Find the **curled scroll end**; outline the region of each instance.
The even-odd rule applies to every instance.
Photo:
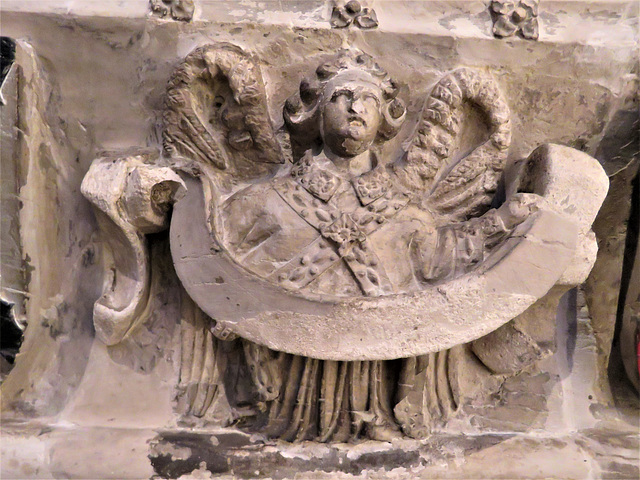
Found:
[[[149,256],[145,234],[162,231],[168,226],[167,213],[171,204],[186,191],[186,186],[177,174],[169,168],[155,166],[149,163],[156,158],[157,154],[144,153],[123,158],[101,158],[94,161],[82,182],[81,192],[93,204],[105,246],[104,267],[106,272],[102,295],[94,305],[94,322],[97,337],[108,345],[118,344],[146,317],[145,312],[149,295]]]
[[[559,285],[575,286],[585,281],[595,262],[597,251],[597,243],[591,226],[608,192],[609,182],[607,175],[597,160],[587,154],[569,147],[552,144],[544,144],[537,148],[522,164],[516,179],[508,188],[508,194],[514,192],[537,193],[545,198],[550,208],[574,221],[579,227],[578,239],[573,259],[559,281]]]
[[[554,236],[563,229],[570,228],[574,230],[575,242],[563,255],[559,253],[556,259],[563,262],[562,273],[557,279],[553,288],[545,293],[533,306],[510,322],[491,333],[473,342],[471,347],[476,356],[495,374],[515,374],[552,352],[549,346],[554,344],[552,329],[544,325],[553,325],[555,321],[555,309],[560,296],[570,288],[579,285],[585,280],[594,264],[597,252],[597,242],[591,226],[608,190],[608,179],[603,169],[595,159],[584,153],[565,146],[547,144],[539,147],[525,160],[519,163],[515,180],[507,185],[507,201],[500,209],[504,208],[512,199],[524,196],[541,198],[543,209],[557,217],[558,223],[546,225],[541,233]],[[527,261],[536,260],[534,255],[530,254]],[[535,282],[538,278],[528,278],[528,282]]]
[[[139,167],[134,167],[129,173],[126,190],[122,198],[124,211],[132,226],[143,234],[154,233],[166,229],[168,225],[168,211],[172,203],[182,197],[186,191],[186,187],[183,181],[172,169],[165,167],[152,167],[146,165]]]

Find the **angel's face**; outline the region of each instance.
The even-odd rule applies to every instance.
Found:
[[[334,153],[343,157],[354,157],[368,150],[374,141],[381,123],[382,117],[381,113],[382,97],[382,90],[374,84],[369,82],[351,80],[347,82],[338,82],[332,85],[324,92],[322,110],[322,134],[325,147],[329,148]]]

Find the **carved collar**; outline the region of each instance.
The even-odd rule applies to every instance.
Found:
[[[323,155],[314,157],[310,149],[291,170],[292,177],[304,188],[316,197],[326,202],[336,193],[342,182],[332,162]]]
[[[362,205],[367,206],[390,191],[392,187],[392,183],[389,175],[386,169],[379,164],[375,168],[351,180],[355,191]]]
[[[292,177],[311,194],[325,202],[329,201],[339,188],[343,181],[340,174],[334,164],[325,155],[314,156],[309,149],[291,171]],[[363,206],[367,206],[390,191],[393,186],[389,175],[386,169],[378,163],[376,167],[370,171],[352,179],[351,182],[358,198]]]

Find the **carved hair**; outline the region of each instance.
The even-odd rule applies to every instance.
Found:
[[[393,138],[398,132],[406,117],[406,108],[404,103],[401,99],[397,98],[398,88],[387,72],[376,63],[370,55],[357,50],[341,50],[335,57],[317,68],[315,78],[302,80],[298,93],[288,99],[285,105],[283,115],[293,141],[302,144],[308,144],[320,138],[320,119],[324,88],[330,81],[342,75],[356,71],[369,75],[381,89],[383,97],[381,109],[382,123],[378,130],[378,138],[385,140]]]

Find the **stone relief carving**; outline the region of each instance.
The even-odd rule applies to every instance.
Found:
[[[517,34],[526,39],[537,40],[539,35],[538,14],[538,0],[521,0],[517,1],[507,0],[492,0],[490,8],[493,21],[493,32],[495,36],[500,38],[509,37]]]
[[[378,20],[374,9],[364,6],[357,0],[351,0],[346,2],[342,1],[336,3],[332,10],[330,21],[332,28],[345,28],[353,25],[361,29],[373,29],[378,27]]]
[[[162,18],[170,16],[174,20],[188,22],[192,20],[195,8],[194,0],[150,0],[149,4],[152,13]]]
[[[111,244],[113,277],[94,310],[96,330],[106,343],[117,343],[136,327],[147,291],[149,271],[144,235],[167,227],[166,212],[173,203],[170,240],[175,269],[184,287],[179,402],[186,416],[212,420],[220,413],[220,402],[232,404],[228,415],[249,428],[286,440],[345,441],[362,436],[386,441],[404,434],[419,438],[454,415],[462,404],[496,379],[519,372],[553,351],[553,313],[561,293],[583,281],[595,260],[596,246],[590,227],[609,186],[598,161],[571,148],[544,144],[516,166],[501,201],[499,192],[511,136],[511,115],[496,81],[486,72],[463,67],[447,74],[432,88],[405,152],[391,152],[386,148],[405,125],[408,113],[397,83],[370,55],[354,49],[340,51],[320,65],[283,107],[285,131],[276,131],[269,117],[264,82],[256,60],[234,45],[217,44],[195,49],[169,79],[165,115],[164,145],[167,159],[140,155],[96,161],[83,182],[83,192],[101,212],[104,234]],[[221,380],[230,369],[246,388],[234,388]]]

